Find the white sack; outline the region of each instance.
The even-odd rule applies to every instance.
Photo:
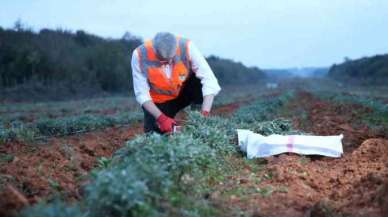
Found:
[[[290,152],[305,155],[321,155],[331,157],[340,157],[343,153],[342,141],[343,135],[333,136],[320,136],[298,135],[275,135],[265,136],[251,132],[253,131],[239,129],[237,130],[238,136],[238,142],[241,150],[247,154],[248,159],[262,157],[266,157],[283,153]]]

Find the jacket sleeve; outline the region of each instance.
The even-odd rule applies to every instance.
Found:
[[[218,81],[208,63],[205,58],[191,40],[188,45],[189,47],[189,55],[192,67],[192,69],[195,73],[196,77],[200,79],[202,84],[202,90],[203,96],[212,95],[216,95],[220,92],[221,88],[218,83]]]
[[[134,92],[136,99],[136,100],[141,106],[144,102],[152,100],[150,95],[149,92],[150,88],[146,77],[144,73],[141,71],[139,61],[139,56],[137,50],[135,50],[132,55],[131,64],[132,69],[133,85]]]

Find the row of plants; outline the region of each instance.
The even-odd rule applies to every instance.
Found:
[[[51,203],[42,203],[24,210],[20,215],[24,217],[47,216],[69,216],[76,217],[80,216],[97,217],[104,216],[108,217],[131,216],[215,216],[221,214],[222,209],[214,204],[206,195],[212,192],[212,184],[222,180],[226,175],[238,173],[238,169],[228,161],[228,157],[235,156],[242,157],[236,142],[236,128],[247,128],[264,134],[277,133],[289,133],[292,129],[291,124],[285,120],[272,120],[277,110],[289,100],[292,94],[288,94],[277,97],[262,99],[248,106],[239,109],[232,118],[210,117],[205,119],[197,112],[189,112],[186,123],[181,133],[168,136],[163,136],[156,134],[141,135],[129,141],[115,153],[113,157],[104,163],[104,167],[91,173],[90,182],[84,189],[83,199],[76,203],[69,205],[59,199]]]
[[[327,92],[321,92],[317,94],[323,99],[331,100],[333,101],[345,103],[352,103],[361,104],[365,106],[369,107],[379,112],[385,113],[388,112],[388,104],[376,99],[369,97],[356,95],[348,94],[342,94]]]
[[[337,103],[347,104],[351,105],[352,104],[359,104],[372,109],[372,112],[365,115],[364,114],[363,121],[369,125],[373,127],[380,127],[384,124],[388,128],[388,104],[385,103],[379,100],[375,99],[371,97],[355,95],[345,94],[341,94],[329,92],[317,92],[316,95],[322,99],[330,101],[333,101]]]
[[[0,122],[0,144],[14,140],[20,140],[30,142],[36,139],[53,136],[63,136],[83,132],[91,131],[107,127],[130,124],[142,119],[143,115],[141,112],[124,112],[117,115],[90,115],[90,114],[52,119],[45,119],[39,120],[33,123],[27,124],[20,122],[12,122],[10,126],[6,126]]]
[[[5,105],[0,106],[0,113],[4,114],[0,119],[0,144],[14,139],[30,142],[37,138],[53,136],[62,136],[74,134],[80,132],[85,132],[117,125],[128,124],[134,121],[140,120],[142,116],[138,106],[134,107],[135,101],[130,100],[126,97],[111,97],[107,98],[101,98],[85,100],[63,102],[29,103],[25,104]],[[221,106],[235,102],[239,99],[245,98],[260,90],[256,87],[251,87],[238,92],[234,91],[230,94],[231,91],[225,91],[229,94],[221,93],[215,102],[214,106]],[[107,115],[102,111],[114,110],[114,113]]]
[[[52,101],[54,102],[25,103],[14,103],[0,104],[0,112],[1,116],[0,120],[4,123],[9,123],[17,121],[27,123],[29,123],[46,118],[58,118],[68,116],[74,116],[86,114],[93,114],[114,113],[136,110],[138,106],[134,98],[115,96],[116,97],[110,96],[111,97],[90,99],[74,100],[58,102]]]

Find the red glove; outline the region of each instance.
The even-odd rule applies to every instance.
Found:
[[[157,118],[157,122],[161,131],[164,133],[171,133],[173,130],[173,126],[177,124],[176,123],[174,119],[170,118],[167,116],[163,114],[162,114]]]
[[[202,116],[207,117],[209,116],[210,112],[208,111],[203,111],[201,112]]]

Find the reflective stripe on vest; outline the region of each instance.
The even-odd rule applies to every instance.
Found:
[[[139,59],[140,67],[141,71],[146,74],[148,82],[150,86],[150,93],[152,98],[154,102],[159,103],[176,98],[180,91],[182,84],[187,78],[189,74],[190,65],[189,56],[188,46],[189,40],[182,38],[177,37],[178,44],[176,54],[172,61],[172,70],[171,77],[168,79],[164,74],[162,69],[162,65],[159,60],[156,56],[156,53],[152,45],[152,41],[147,41],[137,49],[139,55]]]

